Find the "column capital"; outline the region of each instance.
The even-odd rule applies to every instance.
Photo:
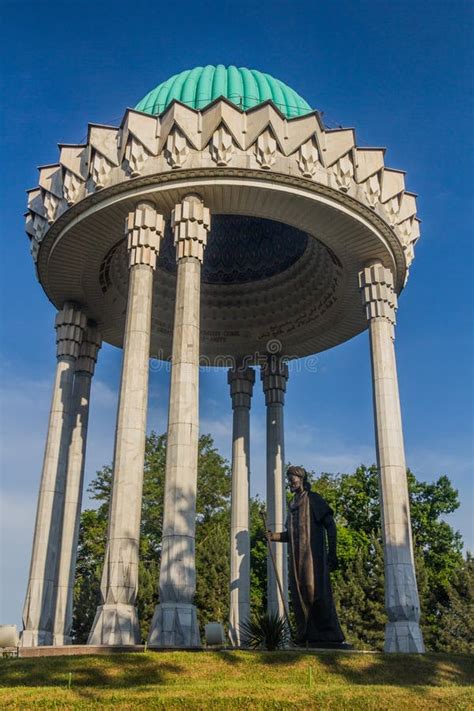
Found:
[[[164,232],[164,220],[162,215],[157,212],[153,203],[149,202],[139,202],[134,210],[128,213],[125,223],[125,233],[127,237],[127,247],[129,255],[129,266],[130,268],[136,265],[146,265],[154,269],[156,268],[156,262],[160,247],[161,239]]]
[[[369,265],[359,272],[359,287],[361,294],[363,304],[366,310],[366,316],[369,323],[372,319],[379,318],[383,318],[389,321],[393,326],[396,322],[397,296],[394,289],[394,284],[392,271],[379,262]]]
[[[261,378],[263,385],[263,389],[265,396],[266,405],[277,403],[283,405],[286,391],[286,385],[289,375],[288,364],[281,357],[273,355],[269,355],[261,368]]]
[[[243,407],[250,408],[251,399],[253,392],[253,386],[255,382],[255,372],[253,368],[249,367],[242,367],[236,366],[228,370],[228,383],[230,386],[230,392],[232,400],[232,406],[234,410],[237,407]]]
[[[57,357],[68,356],[75,358],[78,357],[80,345],[82,341],[84,330],[87,324],[87,318],[77,305],[72,302],[65,302],[62,309],[58,311],[55,320]]]
[[[195,194],[190,194],[184,198],[182,202],[176,205],[174,210],[172,211],[171,222],[174,233],[174,242],[176,249],[176,255],[177,261],[186,257],[193,257],[198,259],[202,263],[205,249],[207,242],[207,235],[210,229],[210,211],[205,206],[200,196]]]
[[[94,373],[98,354],[102,344],[102,338],[96,326],[89,323],[84,332],[83,339],[79,349],[79,354],[75,366],[75,372],[83,372],[88,373],[91,377]]]

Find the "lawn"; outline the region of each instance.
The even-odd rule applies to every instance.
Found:
[[[394,655],[280,652],[176,652],[117,654],[106,656],[54,657],[0,660],[0,709],[89,709],[108,708],[116,710],[155,709],[235,709],[239,711],[265,709],[298,709],[386,711],[393,709],[465,710],[474,708],[473,676],[474,672],[474,657],[459,655]]]

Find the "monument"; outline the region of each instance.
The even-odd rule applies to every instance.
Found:
[[[137,612],[138,550],[150,356],[172,361],[159,600],[148,639],[151,647],[192,647],[200,643],[193,598],[196,584],[194,542],[197,462],[199,362],[228,368],[233,421],[230,624],[234,644],[239,644],[239,625],[250,613],[249,473],[250,469],[250,407],[258,365],[267,407],[267,503],[269,528],[282,531],[286,516],[284,485],[284,404],[288,378],[287,361],[323,351],[369,329],[378,463],[382,503],[387,615],[386,651],[423,651],[413,553],[394,343],[397,297],[405,286],[419,233],[415,196],[405,190],[404,173],[385,166],[384,149],[357,147],[353,129],[328,129],[317,111],[284,83],[259,71],[219,65],[183,71],[156,87],[133,109],[127,109],[119,126],[90,124],[86,144],[59,144],[59,162],[39,168],[39,185],[28,193],[27,231],[38,279],[56,310],[57,361],[23,620],[22,645],[60,645],[70,643],[72,599],[91,383],[102,340],[124,350],[115,436],[112,497],[100,603],[89,639],[90,644],[125,645],[140,642]],[[283,612],[272,567],[268,567],[268,609]],[[287,581],[286,544],[272,543],[279,577]]]
[[[340,627],[332,594],[330,572],[336,570],[338,566],[336,546],[337,537],[333,511],[324,499],[318,494],[312,491],[305,470],[301,467],[291,466],[287,472],[290,489],[294,496],[289,506],[285,531],[279,532],[268,531],[269,540],[289,544],[289,584],[292,606],[296,623],[295,643],[301,645],[336,648],[346,647],[343,633]]]

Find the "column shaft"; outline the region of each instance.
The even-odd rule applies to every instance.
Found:
[[[385,589],[386,608],[389,621],[386,627],[385,652],[424,652],[424,647],[419,622],[420,615],[419,600],[415,572],[406,468],[394,342],[394,331],[396,300],[391,272],[379,264],[367,268],[361,273],[360,280],[363,298],[369,320],[374,405],[374,412],[382,520],[382,531],[384,547]]]
[[[159,604],[155,609],[147,644],[158,647],[192,647],[201,645],[196,610],[193,604],[196,584],[195,561],[195,531],[199,418],[199,364],[201,263],[209,226],[209,214],[199,198],[191,196],[175,207],[172,219],[178,263],[168,424],[163,530],[159,588]]]
[[[267,443],[266,450],[267,470],[266,474],[267,500],[267,524],[269,529],[273,531],[282,531],[286,521],[284,427],[284,399],[288,374],[288,365],[276,356],[269,356],[266,364],[262,369],[262,378],[267,408],[266,417],[266,425]],[[268,555],[267,562],[267,608],[270,613],[277,613],[282,617],[285,613],[285,606],[278,588],[277,579],[272,559]],[[276,563],[276,570],[281,582],[286,603],[288,587],[287,556],[287,544],[271,542],[273,556]]]
[[[249,522],[250,470],[250,404],[255,377],[255,373],[251,368],[241,369],[237,368],[229,371],[228,378],[231,389],[233,412],[232,459],[231,527],[230,556],[230,595],[229,632],[233,644],[238,647],[241,642],[241,624],[250,619],[250,545]]]
[[[75,371],[73,391],[72,430],[68,456],[61,547],[55,603],[54,645],[71,645],[71,630],[73,618],[73,593],[80,521],[89,412],[91,381],[101,341],[96,329],[90,326],[86,329],[75,366]]]
[[[141,640],[136,604],[138,582],[139,544],[147,414],[150,337],[154,270],[164,223],[151,204],[142,203],[129,215],[126,226],[130,261],[130,276],[123,350],[123,360],[115,442],[112,492],[109,515],[108,537],[101,586],[102,603],[98,608],[88,643],[93,644],[120,645],[138,644]]]
[[[49,420],[36,517],[28,585],[23,614],[23,629],[21,642],[23,646],[51,645],[53,641],[54,611],[64,505],[65,481],[68,451],[71,434],[71,419],[74,367],[85,324],[85,317],[70,304],[66,304],[56,317],[57,345],[57,364]]]
[[[266,420],[267,436],[267,446],[266,450],[267,462],[266,482],[267,496],[267,524],[270,531],[282,531],[285,525],[286,517],[285,478],[284,468],[285,464],[284,443],[284,420],[283,403],[272,403],[267,406]],[[268,556],[267,561],[267,607],[269,612],[273,613],[277,612],[280,616],[284,616],[284,605],[278,588],[275,571],[272,560]],[[272,542],[273,555],[283,588],[284,594],[287,594],[287,544]]]

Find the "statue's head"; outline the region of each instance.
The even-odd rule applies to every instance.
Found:
[[[290,466],[287,471],[287,477],[289,485],[291,492],[296,492],[300,490],[310,490],[311,486],[308,480],[308,474],[304,468],[300,466]]]

